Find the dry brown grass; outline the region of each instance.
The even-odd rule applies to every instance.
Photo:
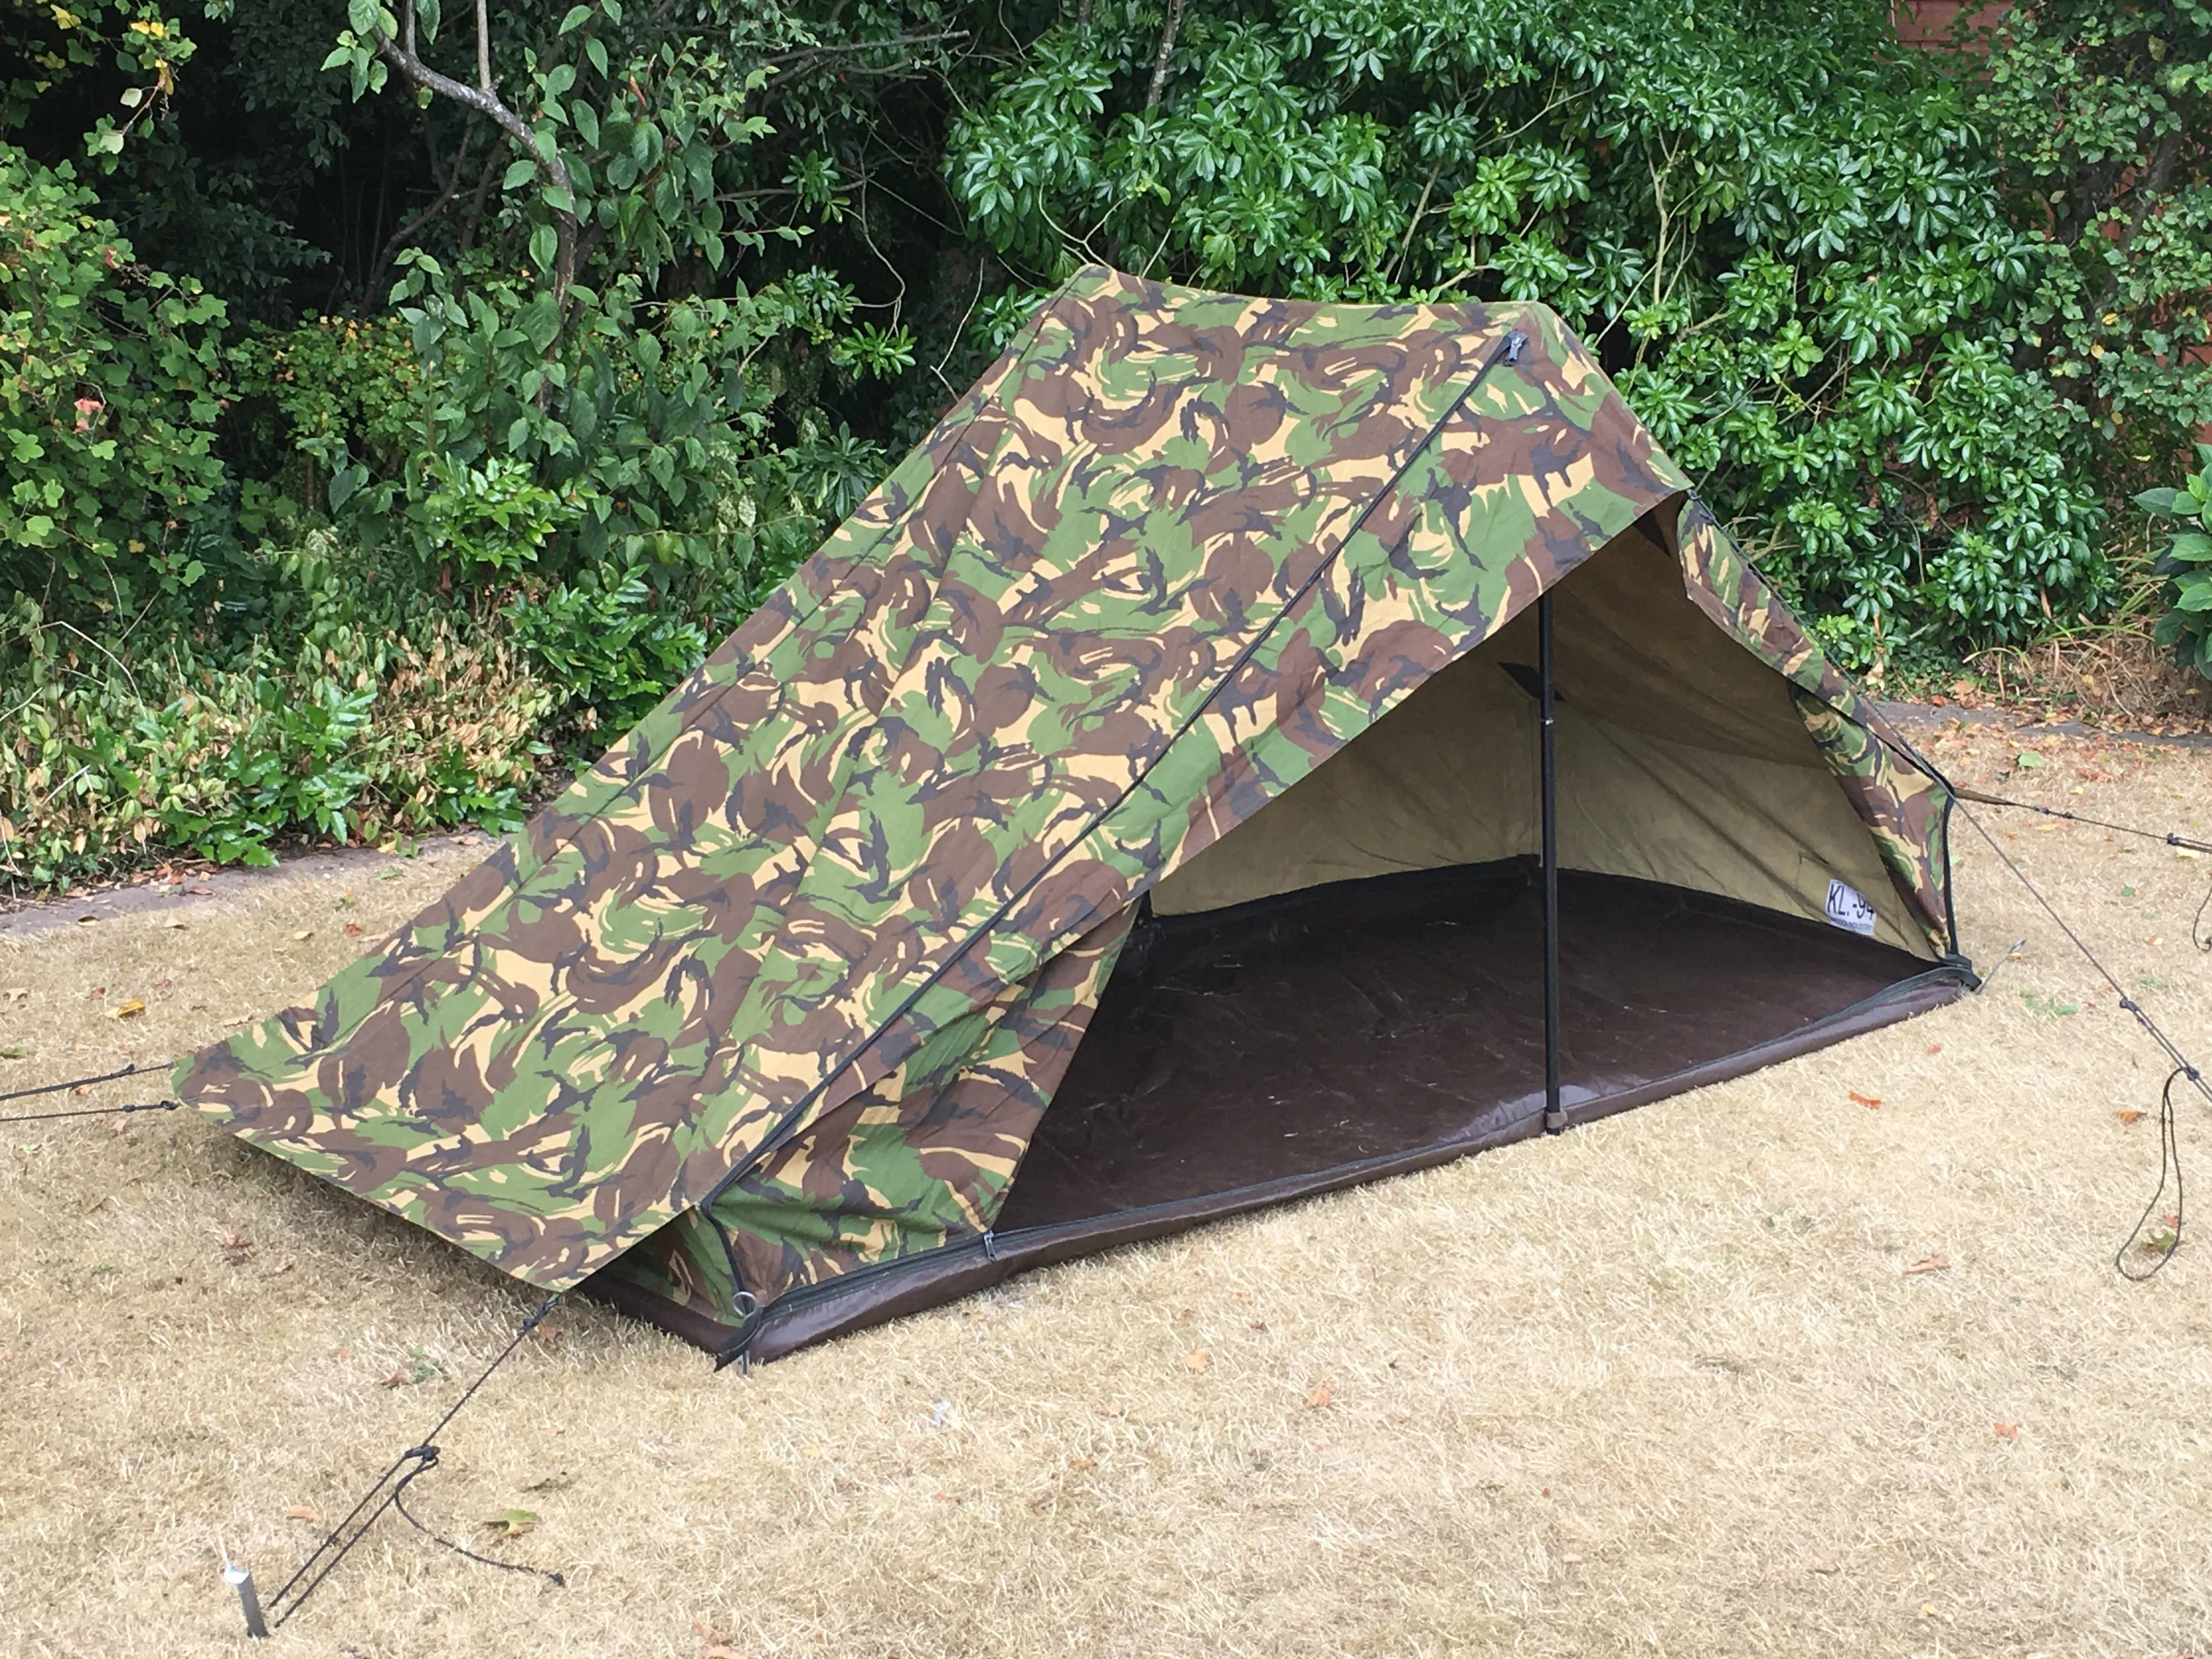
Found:
[[[1411,1654],[2169,1655],[2212,1640],[2211,1243],[2191,1243],[2159,1281],[2125,1285],[2108,1263],[2156,1167],[2151,1104],[2162,1072],[2112,1000],[1961,825],[1966,942],[1984,963],[2029,938],[1990,993],[1897,1029],[1562,1138],[1052,1272],[740,1377],[604,1310],[566,1310],[445,1436],[446,1462],[416,1488],[421,1514],[458,1534],[512,1504],[544,1518],[505,1553],[567,1571],[566,1591],[464,1564],[389,1519],[266,1653],[447,1655]],[[246,1650],[215,1568],[224,1545],[273,1588],[312,1538],[291,1505],[335,1514],[501,1343],[532,1300],[465,1257],[190,1120],[0,1130],[0,1649],[10,1654],[190,1655]],[[459,873],[445,861],[204,901],[177,931],[149,914],[0,945],[0,1042],[29,1043],[9,1084],[170,1051],[307,990],[374,930]],[[2177,1035],[2211,1054],[2212,975],[2185,935],[2212,864],[2087,830],[2003,822],[2012,848]],[[2011,785],[2081,810],[2160,826],[2212,825],[2212,759],[2183,751],[2040,738],[2048,763]],[[2006,771],[2021,739],[1987,731],[1939,737],[1936,752],[1984,784]],[[386,1389],[417,1352],[453,1375]],[[2184,1143],[2202,1164],[2206,1115],[2190,1105]],[[130,995],[150,1007],[127,1024],[101,1013]]]

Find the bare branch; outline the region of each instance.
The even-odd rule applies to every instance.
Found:
[[[490,79],[486,0],[477,0],[479,88],[469,86],[430,67],[414,52],[415,0],[404,0],[402,10],[402,38],[398,41],[379,30],[374,39],[380,55],[412,83],[487,116],[543,167],[554,185],[574,199],[572,179],[556,144],[540,145],[531,126],[505,104]],[[556,301],[563,307],[574,275],[577,221],[572,210],[554,209],[557,240],[553,282]]]
[[[1164,26],[1156,56],[1145,106],[1147,115],[1155,110],[1162,100],[1168,77],[1172,52],[1185,6],[1185,0],[1168,0]]]

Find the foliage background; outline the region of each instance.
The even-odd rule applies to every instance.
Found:
[[[2191,3],[2037,4],[1949,54],[1899,50],[1886,9],[1858,0],[1814,15],[1748,0],[1088,0],[983,7],[945,0],[585,4],[446,15],[422,0],[204,0],[178,15],[148,0],[0,5],[0,872],[19,887],[95,875],[167,848],[251,860],[286,834],[370,840],[442,823],[512,821],[531,794],[639,714],[799,559],[1000,347],[1042,293],[1090,258],[1170,279],[1297,297],[1539,297],[1585,331],[1633,404],[1844,659],[1878,678],[2100,619],[2162,579],[2121,555],[2128,496],[2185,475],[2192,428],[2212,417],[2212,181],[2203,146],[2212,12]]]

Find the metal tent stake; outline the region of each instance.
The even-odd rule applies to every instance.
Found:
[[[263,1638],[269,1635],[263,1610],[251,1572],[246,1569],[226,1561],[222,1574],[224,1583],[234,1589],[238,1595],[247,1633],[250,1638]]]
[[[1559,1133],[1568,1126],[1561,1098],[1559,1043],[1559,892],[1557,849],[1553,610],[1551,594],[1547,591],[1537,599],[1537,615],[1540,718],[1540,790],[1546,1074],[1545,1131]]]

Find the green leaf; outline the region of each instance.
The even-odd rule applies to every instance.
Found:
[[[591,6],[580,4],[572,8],[565,15],[559,27],[558,33],[564,35],[589,21],[593,13]]]
[[[513,189],[531,180],[537,173],[538,165],[534,160],[524,158],[510,163],[502,178],[501,189]]]
[[[587,38],[584,48],[586,55],[602,76],[610,74],[608,52],[603,42],[595,36]]]
[[[2212,535],[2196,532],[2185,532],[2174,536],[2167,550],[2170,556],[2190,562],[2212,562]]]
[[[555,228],[550,223],[542,223],[532,231],[530,240],[530,252],[533,264],[542,271],[550,271],[556,256],[558,240]]]
[[[548,207],[557,212],[573,215],[575,210],[574,198],[569,191],[556,185],[549,185],[541,192],[541,198]]]
[[[369,37],[379,26],[382,9],[378,0],[348,0],[348,24],[357,36]]]
[[[367,468],[359,463],[336,471],[330,480],[329,495],[331,508],[334,513],[343,508],[344,505],[359,489],[368,478]]]

